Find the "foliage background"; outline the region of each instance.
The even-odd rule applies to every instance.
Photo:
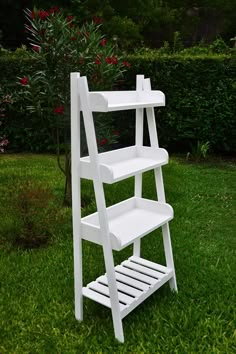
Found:
[[[167,147],[171,151],[183,151],[187,152],[200,141],[204,143],[209,141],[212,152],[236,153],[236,124],[235,120],[236,112],[236,62],[234,54],[202,53],[199,48],[190,52],[185,51],[173,54],[163,54],[151,51],[134,55],[128,57],[131,66],[126,73],[122,89],[135,89],[135,74],[143,74],[151,79],[153,89],[159,89],[166,93],[166,108],[159,109],[157,122],[161,145]],[[4,132],[10,141],[9,148],[18,151],[53,151],[53,143],[43,122],[35,116],[30,115],[27,111],[19,113],[16,105],[12,104],[12,110],[7,114]],[[25,50],[19,49],[14,53],[0,56],[0,71],[5,73],[2,82],[3,91],[8,94],[18,89],[16,82],[16,76],[31,75],[36,69],[36,62],[28,58]],[[118,127],[121,136],[120,143],[124,145],[130,145],[134,139],[131,132],[134,124],[134,115],[128,111],[129,117],[124,113],[120,118]],[[117,121],[115,114],[112,118]]]
[[[98,0],[40,0],[1,0],[0,11],[0,27],[2,34],[0,40],[4,47],[13,48],[17,47],[22,43],[26,43],[26,36],[24,32],[24,22],[23,9],[27,7],[31,9],[34,5],[39,8],[45,8],[57,5],[69,10],[81,19],[89,20],[97,13],[105,19],[105,32],[112,37],[114,36],[118,37],[119,45],[131,49],[136,45],[140,46],[144,43],[153,47],[161,47],[165,40],[172,42],[176,31],[180,32],[183,38],[185,46],[190,46],[202,40],[210,42],[220,35],[227,41],[235,35],[236,11],[236,2],[231,0],[195,0],[194,2],[190,0],[134,0],[106,0],[102,1]]]

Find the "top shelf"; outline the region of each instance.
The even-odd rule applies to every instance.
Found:
[[[125,110],[141,108],[165,106],[165,97],[164,93],[160,91],[155,90],[153,91],[122,91],[100,92],[90,92],[89,95],[90,107],[93,112],[104,112]]]

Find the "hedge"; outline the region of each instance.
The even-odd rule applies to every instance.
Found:
[[[151,78],[152,88],[162,90],[166,96],[166,107],[158,110],[157,119],[160,140],[162,145],[167,147],[171,150],[177,151],[182,150],[187,151],[196,146],[198,142],[204,143],[209,142],[210,146],[212,152],[236,152],[236,58],[232,55],[184,55],[148,55],[142,55],[130,56],[128,59],[131,65],[127,78],[127,87],[134,87],[135,75],[139,73]]]
[[[157,123],[159,134],[160,144],[172,151],[188,151],[199,143],[210,143],[211,152],[236,153],[236,61],[234,55],[177,55],[160,55],[148,54],[146,55],[133,55],[128,57],[131,66],[125,75],[125,82],[122,89],[135,89],[135,74],[143,74],[151,79],[153,89],[162,90],[166,96],[166,107],[157,110]],[[13,110],[8,113],[6,123],[1,129],[7,136],[10,142],[9,147],[17,150],[40,151],[52,150],[53,145],[47,128],[35,117],[30,116],[28,112],[19,114],[13,102]],[[26,57],[8,56],[0,56],[0,70],[2,78],[1,87],[3,93],[14,93],[17,89],[17,77],[32,74],[37,64]],[[131,129],[134,124],[134,119],[130,119],[124,114],[120,121],[122,142],[127,145],[132,139]]]

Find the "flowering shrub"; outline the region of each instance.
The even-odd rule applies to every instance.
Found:
[[[0,126],[4,125],[3,124],[2,120],[6,118],[6,107],[7,105],[12,103],[10,95],[5,95],[2,99],[0,96]],[[2,135],[2,137],[0,132],[0,153],[2,153],[5,151],[5,147],[7,146],[9,142],[5,134]]]
[[[109,40],[102,35],[100,27],[103,20],[96,16],[91,23],[78,24],[76,18],[71,15],[67,16],[56,6],[47,10],[25,10],[27,21],[26,27],[32,49],[32,56],[42,69],[38,70],[30,77],[24,76],[19,79],[20,88],[19,93],[20,100],[24,103],[22,110],[26,107],[33,113],[39,115],[51,132],[57,147],[58,163],[59,167],[70,182],[70,153],[69,144],[70,112],[69,108],[70,96],[70,72],[77,71],[88,78],[90,89],[95,90],[109,90],[119,83],[129,64],[115,53]],[[102,141],[101,146],[114,142],[117,137],[110,132],[114,130],[111,125],[111,118],[108,116],[96,119],[96,128],[99,141]],[[63,166],[60,159],[61,147],[66,155],[65,165]],[[70,194],[70,186],[66,186],[66,190]]]

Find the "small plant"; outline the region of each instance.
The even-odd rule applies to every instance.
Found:
[[[49,188],[39,183],[36,184],[29,180],[23,183],[19,183],[14,191],[13,203],[14,211],[18,219],[18,232],[15,237],[14,242],[17,246],[24,248],[36,248],[48,243],[51,235],[52,235],[52,226],[57,222],[58,214],[52,204],[53,198],[53,194]],[[11,195],[13,195],[12,191]]]
[[[186,160],[188,160],[192,157],[196,162],[198,162],[202,159],[206,159],[208,155],[209,151],[210,145],[209,141],[205,142],[205,143],[198,141],[196,146],[194,147],[192,147],[192,151],[191,153],[189,152],[187,153]]]

